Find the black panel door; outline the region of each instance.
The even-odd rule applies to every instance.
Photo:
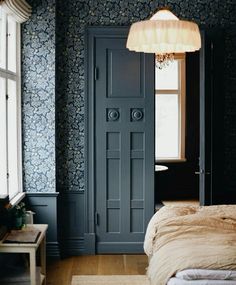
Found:
[[[99,34],[93,41],[94,49],[94,125],[94,184],[96,249],[97,253],[114,253],[143,252],[143,242],[147,224],[154,212],[154,60],[153,55],[147,55],[128,51],[126,47],[127,29],[105,28],[103,34]],[[110,35],[105,36],[108,30]]]
[[[224,79],[224,69],[223,65],[224,61],[224,44],[223,35],[221,32],[212,30],[207,30],[201,33],[202,37],[202,47],[200,51],[200,159],[199,163],[200,187],[200,205],[207,205],[223,203],[229,203],[223,189],[224,155],[223,138],[224,134],[223,130],[224,114],[223,116],[224,108]]]

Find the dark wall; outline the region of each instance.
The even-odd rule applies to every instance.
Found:
[[[200,0],[176,1],[159,1],[155,0],[149,1],[144,0],[132,1],[123,0],[85,1],[70,1],[57,1],[56,57],[57,73],[56,89],[57,123],[57,184],[62,201],[67,201],[69,196],[71,205],[82,204],[84,200],[86,171],[85,166],[86,152],[84,142],[86,129],[85,128],[85,85],[85,30],[87,26],[118,26],[129,25],[134,22],[148,18],[160,7],[168,5],[175,14],[182,19],[194,20],[203,27],[212,27],[225,28],[226,45],[225,50],[225,77],[221,80],[226,82],[225,93],[221,95],[226,98],[226,103],[222,105],[225,115],[224,121],[225,129],[225,134],[221,134],[226,138],[224,153],[226,158],[224,168],[227,180],[224,191],[228,193],[235,190],[236,182],[235,172],[236,168],[236,159],[232,159],[236,156],[236,127],[235,64],[235,48],[236,43],[235,32],[235,5],[231,0],[205,1]],[[66,230],[61,232],[61,238],[65,245],[64,249],[70,245],[70,252],[83,252],[83,233],[87,231],[86,223],[80,225],[85,228],[78,227],[76,219],[74,225],[67,222],[70,217],[75,218],[73,207],[69,207],[62,202],[59,212],[67,212],[66,218],[62,217],[60,222],[65,225]],[[198,179],[193,173],[195,169],[196,157],[188,167],[190,177],[182,193],[189,191],[192,185],[189,181]],[[86,204],[83,212],[80,208],[78,219],[86,221]],[[177,165],[170,165],[170,172],[175,173]],[[187,134],[191,140],[192,129],[190,125]],[[193,195],[197,195],[196,190],[191,190]],[[169,187],[171,194],[176,190]],[[187,147],[192,147],[190,141]],[[184,173],[180,178],[184,179]],[[180,184],[177,191],[181,189]]]
[[[84,162],[85,158],[84,139],[85,130],[84,123],[84,115],[85,83],[84,79],[85,57],[84,51],[85,43],[85,27],[89,25],[98,25],[102,26],[117,25],[129,25],[133,22],[150,17],[159,7],[168,5],[179,18],[193,20],[202,25],[214,27],[225,28],[226,45],[225,50],[226,55],[225,60],[225,77],[221,79],[226,81],[225,94],[221,95],[226,97],[225,105],[221,106],[225,109],[225,149],[224,149],[226,160],[224,167],[226,178],[225,191],[234,191],[236,184],[235,172],[236,168],[236,149],[236,122],[235,69],[235,60],[236,56],[235,51],[236,40],[235,29],[235,4],[232,0],[216,1],[146,1],[142,0],[136,1],[129,1],[125,0],[119,1],[110,0],[102,1],[58,1],[57,6],[57,83],[57,96],[56,100],[57,108],[57,133],[58,137],[57,152],[57,157],[58,161],[57,170],[58,187],[63,191],[85,191],[84,180]]]
[[[236,23],[235,25],[236,18],[231,18],[227,25],[227,31],[225,41],[225,56],[226,56],[224,69],[225,75],[223,79],[225,83],[225,93],[221,95],[225,97],[225,103],[224,108],[225,112],[224,123],[224,141],[225,147],[223,151],[225,156],[225,162],[222,168],[222,173],[224,176],[224,189],[221,190],[226,192],[225,193],[229,192],[229,196],[235,197],[236,187],[236,127],[236,62]],[[236,5],[235,1],[232,1],[233,4],[231,8],[234,13],[236,12]]]
[[[222,167],[225,178],[224,192],[229,194],[236,189],[236,67],[236,34],[235,1],[229,0],[189,0],[183,1],[171,0],[167,1],[127,0],[103,0],[79,0],[57,1],[55,6],[55,0],[29,0],[33,7],[32,19],[23,26],[22,38],[23,44],[23,67],[22,71],[23,81],[23,145],[24,167],[24,189],[29,192],[56,192],[55,183],[60,194],[62,203],[59,211],[63,213],[64,224],[73,217],[80,220],[70,224],[62,234],[63,238],[72,240],[71,245],[78,248],[78,252],[82,251],[83,233],[87,230],[84,222],[86,206],[79,210],[79,214],[72,210],[78,207],[70,208],[63,198],[75,205],[83,205],[85,188],[85,147],[84,142],[86,129],[85,124],[85,28],[90,25],[102,26],[129,25],[133,22],[148,18],[160,7],[168,6],[179,18],[193,20],[202,25],[221,28],[225,28],[225,56],[224,73],[225,91],[221,97],[225,97],[224,110],[224,132],[225,148],[221,150],[225,156],[225,163]],[[55,158],[55,138],[56,140],[56,161]],[[55,165],[56,167],[56,180],[55,177]],[[79,242],[74,245],[75,240]]]
[[[49,225],[47,233],[47,254],[55,256],[59,254],[59,250],[57,240],[57,204],[56,181],[55,131],[55,37],[55,26],[56,18],[55,13],[56,9],[55,4],[55,0],[27,0],[32,7],[32,15],[29,20],[22,25],[22,123],[23,131],[22,135],[23,147],[23,188],[27,195],[27,207],[36,213],[34,219],[36,223],[44,223]]]

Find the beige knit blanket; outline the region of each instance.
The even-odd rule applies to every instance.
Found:
[[[195,207],[193,206],[166,206],[160,209],[153,217],[149,223],[145,237],[144,248],[146,253],[149,257],[149,265],[147,273],[152,285],[166,285],[167,281],[179,271],[189,268],[224,269],[231,269],[236,270],[236,205],[220,205],[216,206]]]

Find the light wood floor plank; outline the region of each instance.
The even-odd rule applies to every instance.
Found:
[[[114,275],[124,274],[124,267],[123,256],[121,255],[99,255],[98,266],[98,275],[111,275],[116,274]]]
[[[199,201],[197,200],[165,200],[161,202],[164,203],[162,204],[169,206],[199,206]]]
[[[140,274],[145,274],[146,270],[145,270],[147,266],[147,257],[144,255],[125,255],[123,256],[124,260],[125,270],[125,274],[135,274],[133,275]]]
[[[95,256],[80,256],[74,257],[73,262],[72,275],[96,275],[98,271],[98,256],[94,255]]]
[[[56,284],[70,285],[71,281],[72,273],[73,259],[75,258],[71,257],[66,259],[54,261],[52,262],[48,262],[47,271],[47,285],[58,285]]]
[[[72,275],[120,275],[131,274],[136,275],[141,274],[145,274],[145,268],[147,267],[148,261],[147,257],[144,255],[96,255],[92,256],[81,256],[71,257],[60,260],[49,260],[47,264],[47,285],[70,285],[71,281]]]

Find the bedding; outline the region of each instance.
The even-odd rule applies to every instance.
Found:
[[[185,280],[174,277],[170,279],[169,280],[167,284],[168,285],[236,285],[236,281],[234,280]]]
[[[176,273],[176,277],[181,279],[188,280],[204,279],[213,280],[236,280],[236,271],[226,270],[217,270],[197,269],[188,269]]]
[[[158,211],[151,219],[147,228],[144,244],[144,249],[149,258],[149,264],[147,273],[152,285],[166,285],[169,279],[174,276],[178,272],[189,268],[200,269],[236,270],[236,205],[219,205],[217,206],[207,206],[203,207],[187,206],[165,206]],[[171,282],[176,282],[176,279],[172,280]]]

